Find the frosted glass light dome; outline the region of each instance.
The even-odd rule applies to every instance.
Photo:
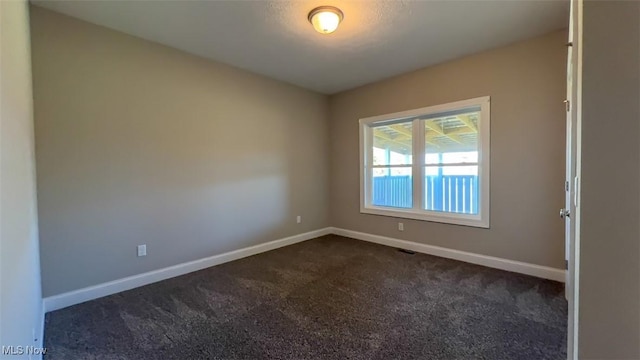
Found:
[[[341,10],[335,7],[329,6],[323,6],[313,9],[309,14],[308,19],[313,26],[316,31],[323,34],[327,34],[331,33],[335,31],[342,20],[344,16]]]

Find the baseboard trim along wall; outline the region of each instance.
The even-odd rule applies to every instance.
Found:
[[[397,248],[401,248],[432,255],[484,266],[561,282],[565,282],[565,270],[483,255],[403,240],[377,235],[338,228],[327,227],[313,231],[248,247],[217,255],[108,282],[44,298],[43,302],[44,312],[48,312],[146,285],[210,267],[308,240],[329,234],[333,234]]]
[[[519,273],[560,282],[565,282],[565,270],[495,257],[435,246],[366,233],[338,228],[332,228],[331,233],[342,236],[388,246],[410,250],[440,257],[452,259],[507,271]]]
[[[44,298],[43,302],[45,312],[53,311],[70,306],[135,288],[207,268],[213,266],[247,257],[304,241],[326,235],[331,233],[331,227],[316,230],[228,252],[144,273],[96,285],[48,297]]]

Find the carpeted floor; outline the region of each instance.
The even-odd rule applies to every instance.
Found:
[[[565,359],[567,311],[562,284],[422,254],[406,254],[395,249],[337,236],[330,235],[49,313],[46,317],[45,343],[47,360],[64,359],[338,359],[519,359]]]

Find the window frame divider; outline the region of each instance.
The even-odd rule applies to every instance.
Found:
[[[425,172],[424,167],[425,160],[424,151],[424,131],[422,130],[424,125],[424,120],[420,119],[412,120],[412,143],[413,147],[412,151],[413,177],[413,210],[419,211],[424,209],[424,176]]]

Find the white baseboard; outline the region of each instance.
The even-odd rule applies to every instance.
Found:
[[[43,303],[45,313],[91,300],[178,276],[242,258],[250,256],[332,233],[330,228],[325,228],[244,248],[221,254],[136,275],[96,285],[44,298]]]
[[[331,231],[334,234],[347,237],[393,247],[405,249],[441,257],[508,271],[561,282],[565,282],[565,270],[495,257],[446,248],[403,240],[382,236],[338,228],[332,228]]]

